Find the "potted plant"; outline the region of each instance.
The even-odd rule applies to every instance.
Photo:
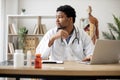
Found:
[[[103,35],[105,39],[116,40],[120,40],[120,18],[119,18],[114,15],[113,16],[114,20],[114,24],[112,23],[108,23],[109,31],[110,32],[102,32]]]
[[[25,43],[24,41],[27,33],[28,33],[28,29],[27,31],[26,27],[20,27],[18,31],[18,48],[23,50]]]

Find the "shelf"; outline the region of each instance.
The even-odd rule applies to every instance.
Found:
[[[28,36],[44,36],[44,34],[27,34],[29,35],[25,35]],[[7,36],[18,36],[18,34],[10,34]]]
[[[10,18],[37,18],[38,17],[45,18],[49,19],[47,18],[55,18],[55,16],[51,15],[52,16],[44,15],[41,16],[37,15],[6,15]]]
[[[26,54],[27,50],[31,50],[32,54],[34,54],[37,46],[39,43],[39,42],[47,31],[47,30],[46,26],[50,26],[51,22],[56,18],[55,15],[29,15],[31,14],[27,15],[26,14],[24,15],[7,15],[7,29],[8,33],[7,31],[8,35],[7,33],[8,40],[6,47],[6,52],[7,52],[6,54],[7,58],[6,58],[7,60],[13,58],[12,55],[11,53],[10,55],[10,52],[13,53],[9,50],[11,49],[11,45],[10,46],[8,45],[10,42],[13,46],[14,44],[14,50],[18,48],[20,43],[21,45],[22,43],[19,42],[19,38],[18,40],[19,37],[18,32],[20,27],[25,26],[28,30],[29,31],[27,35],[26,34],[25,42],[26,44],[24,46],[24,51]]]

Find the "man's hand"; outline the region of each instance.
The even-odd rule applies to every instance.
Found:
[[[51,37],[49,41],[48,45],[50,48],[52,44],[53,46],[54,40],[55,40],[60,38],[65,39],[69,36],[68,32],[62,29],[60,29],[56,34]]]
[[[68,32],[62,29],[61,29],[56,33],[55,37],[56,35],[56,39],[60,38],[65,39],[69,36]]]
[[[92,59],[92,55],[86,57],[81,61],[90,61]]]

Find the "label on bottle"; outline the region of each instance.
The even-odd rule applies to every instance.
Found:
[[[42,62],[41,55],[40,54],[36,54],[35,63],[35,68],[42,68]]]

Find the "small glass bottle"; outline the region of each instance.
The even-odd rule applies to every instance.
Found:
[[[36,54],[35,57],[36,57],[35,60],[35,68],[42,68],[42,61],[41,54]]]
[[[31,65],[31,61],[32,55],[30,50],[28,50],[27,53],[27,67],[30,67]]]

